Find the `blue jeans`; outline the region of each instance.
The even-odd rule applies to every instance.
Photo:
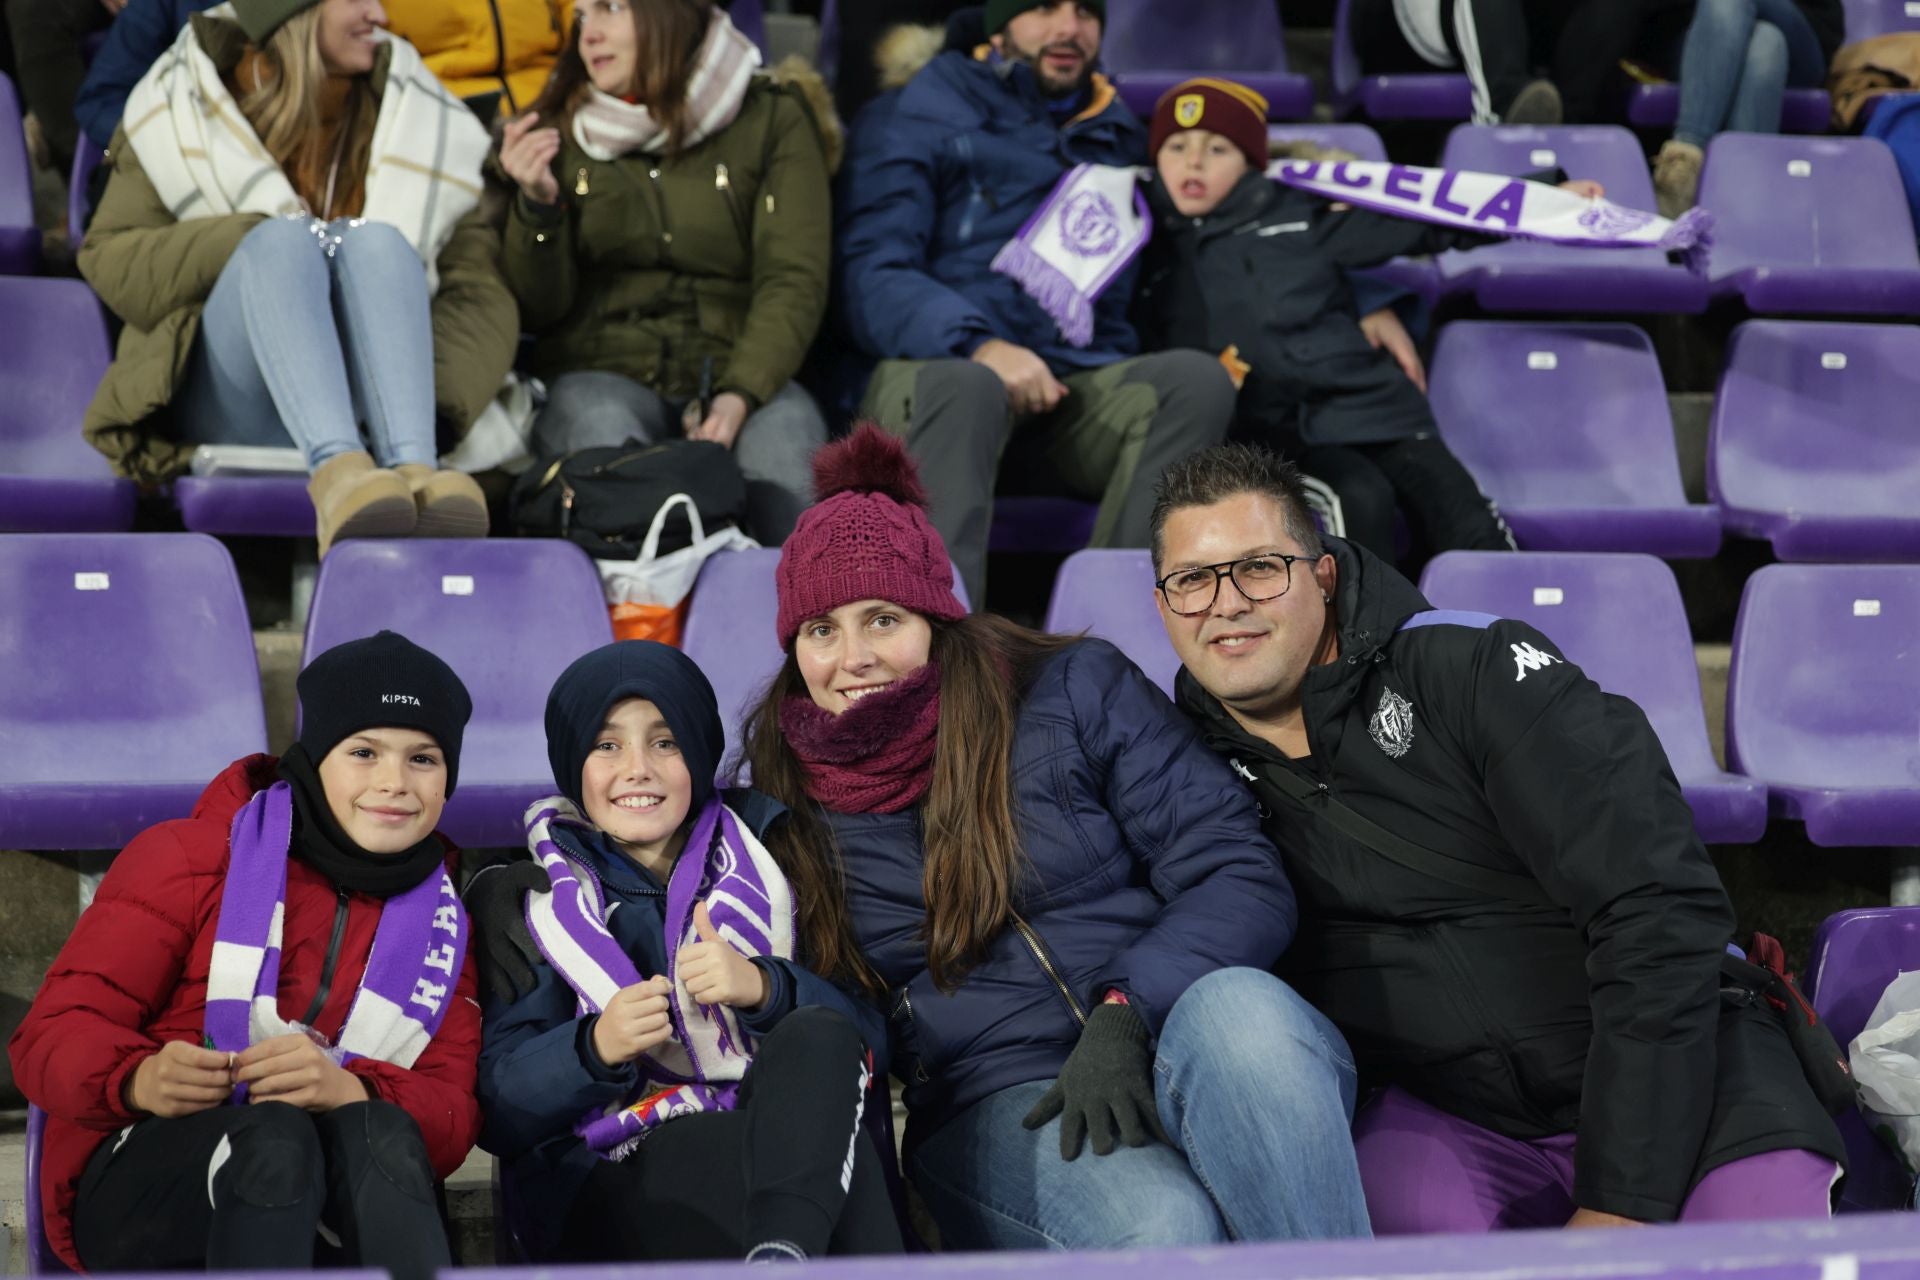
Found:
[[[778,546],[792,530],[801,512],[812,502],[812,457],[827,440],[827,424],[808,392],[791,381],[745,420],[732,450],[746,484],[749,532],[766,546]],[[617,446],[632,441],[651,443],[683,435],[681,417],[687,401],[666,398],[633,378],[609,371],[583,370],[560,374],[550,386],[548,402],[533,426],[537,454],[568,452],[584,448]]]
[[[1104,1158],[1087,1151],[1070,1163],[1059,1156],[1058,1118],[1032,1132],[1020,1120],[1053,1083],[1039,1080],[994,1093],[951,1119],[918,1147],[911,1159],[911,1175],[940,1228],[943,1249],[1071,1249],[1198,1245],[1228,1241],[1358,1237],[1371,1234],[1350,1129],[1357,1089],[1353,1059],[1339,1031],[1279,979],[1252,968],[1218,969],[1192,985],[1171,1010],[1157,1044],[1154,1072],[1159,1117],[1177,1145],[1121,1146]]]
[[[1703,147],[1712,135],[1721,131],[1777,133],[1786,87],[1819,87],[1825,80],[1826,60],[1814,31],[1793,0],[1699,0],[1682,48],[1680,64],[1680,101],[1674,139]]]
[[[380,466],[436,463],[433,339],[425,270],[420,258],[396,228],[385,223],[334,221],[327,234],[340,240],[330,255],[304,219],[271,218],[251,229],[222,270],[202,314],[199,335],[174,412],[180,438],[191,443],[298,446],[312,469],[340,453],[368,449]]]

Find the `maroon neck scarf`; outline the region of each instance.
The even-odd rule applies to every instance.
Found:
[[[907,809],[924,796],[930,785],[939,714],[938,669],[930,662],[885,689],[868,695],[837,716],[804,696],[788,697],[780,707],[781,729],[806,770],[808,795],[825,808],[840,813],[894,813]]]

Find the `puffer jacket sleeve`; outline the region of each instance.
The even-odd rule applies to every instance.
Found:
[[[78,255],[79,270],[110,310],[135,329],[150,330],[182,307],[204,304],[226,264],[247,233],[266,217],[257,213],[236,213],[177,221],[161,200],[122,130],[113,141],[114,170]]]
[[[166,1006],[182,974],[196,934],[201,899],[211,889],[207,878],[217,873],[212,853],[194,846],[196,821],[163,823],[142,833],[115,858],[88,908],[84,910],[9,1045],[12,1068],[23,1093],[53,1117],[96,1130],[113,1130],[139,1118],[124,1099],[124,1087],[138,1066],[162,1047],[144,1029]]]
[[[366,1058],[349,1063],[347,1068],[366,1082],[380,1099],[404,1109],[419,1125],[435,1175],[444,1180],[460,1167],[473,1147],[480,1129],[480,1108],[475,1093],[476,1066],[481,1044],[481,1014],[477,1001],[476,959],[469,951],[441,1024],[427,1047],[411,1068]]]
[[[625,1099],[639,1084],[638,1070],[631,1064],[607,1065],[600,1062],[590,1043],[594,1016],[578,1016],[575,993],[550,965],[537,966],[534,989],[510,1004],[488,1001],[485,1044],[480,1063],[478,1094],[485,1120],[480,1142],[489,1152],[509,1160],[563,1134],[586,1112]]]
[[[1261,832],[1255,801],[1160,690],[1110,644],[1089,639],[1075,649],[1067,682],[1076,724],[1088,757],[1105,777],[1104,803],[1123,826],[1130,852],[1164,907],[1156,923],[1113,959],[1098,979],[1097,991],[1119,988],[1156,1034],[1176,1001],[1194,981],[1217,969],[1236,965],[1268,969],[1289,945],[1298,920],[1295,898],[1275,850]]]
[[[437,259],[439,284],[431,305],[437,418],[463,434],[497,394],[516,353],[520,321],[516,301],[500,271],[501,237],[478,208],[461,220]]]
[[[541,333],[561,323],[571,311],[577,299],[580,274],[576,257],[577,217],[574,209],[563,202],[549,207],[535,206],[516,190],[502,238],[500,265],[504,279],[519,305],[521,322],[529,332]],[[564,150],[554,161],[554,171],[558,177],[567,154]]]
[[[1720,957],[1735,924],[1730,905],[1662,748],[1642,710],[1626,699],[1605,693],[1533,628],[1508,619],[1481,632],[1474,668],[1457,695],[1469,699],[1464,718],[1500,831],[1555,901],[1567,908],[1589,949],[1587,966],[1594,1031],[1584,1075],[1574,1197],[1578,1206],[1641,1220],[1672,1221],[1685,1197],[1714,1107]]]
[[[772,141],[767,170],[752,208],[752,297],[741,332],[717,384],[719,390],[745,394],[753,408],[765,404],[796,375],[825,313],[829,284],[831,245],[831,204],[826,161],[817,129],[797,92],[776,91],[772,96]]]
[[[967,126],[956,120],[944,125],[900,111],[898,93],[871,102],[855,124],[842,177],[842,209],[838,221],[840,288],[851,336],[864,352],[879,359],[925,360],[968,356],[994,333],[990,320],[970,300],[932,275],[929,263],[940,212],[939,158],[947,132]]]

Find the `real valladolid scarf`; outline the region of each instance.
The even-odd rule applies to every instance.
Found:
[[[695,1002],[676,972],[680,945],[699,940],[692,918],[695,904],[704,900],[717,933],[745,955],[793,958],[797,921],[791,888],[769,853],[716,795],[706,803],[667,882],[665,933],[668,945],[670,1039],[639,1060],[641,1082],[633,1098],[581,1118],[574,1130],[593,1151],[610,1160],[624,1159],[652,1129],[680,1115],[732,1109],[752,1053],[733,1009]],[[605,893],[591,867],[569,860],[551,836],[554,822],[588,828],[573,803],[557,796],[536,802],[527,811],[530,849],[550,874],[551,891],[528,894],[525,909],[529,928],[544,957],[576,993],[581,1013],[598,1013],[622,989],[644,979],[605,927]]]
[[[208,978],[204,1028],[209,1047],[234,1054],[266,1039],[304,1029],[280,1018],[277,998],[293,808],[289,784],[282,781],[256,794],[237,814],[231,827],[229,860]],[[385,901],[363,976],[336,1044],[323,1048],[336,1064],[366,1057],[411,1068],[439,1028],[463,965],[468,938],[466,917],[450,877],[443,867],[414,887]],[[244,1103],[248,1086],[236,1084],[232,1100]]]
[[[725,129],[738,115],[752,75],[761,62],[760,50],[733,25],[725,11],[715,8],[686,89],[689,129],[679,145],[689,148]],[[574,113],[572,130],[575,141],[591,159],[604,162],[635,151],[658,155],[667,145],[667,130],[643,105],[629,103],[593,88]]]
[[[1676,221],[1580,195],[1553,185],[1502,175],[1371,162],[1284,161],[1266,171],[1270,178],[1356,207],[1481,233],[1585,247],[1633,247],[1680,251],[1689,270],[1703,271],[1712,215],[1697,207]],[[1094,302],[1148,242],[1152,222],[1136,182],[1142,170],[1083,164],[1068,172],[1036,213],[994,258],[991,268],[1013,278],[1056,321],[1069,344],[1084,347],[1092,341]]]

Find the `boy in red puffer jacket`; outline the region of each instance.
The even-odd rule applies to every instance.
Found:
[[[190,817],[150,827],[118,855],[8,1046],[22,1092],[48,1113],[41,1187],[49,1244],[65,1264],[87,1270],[302,1269],[323,1261],[389,1269],[398,1280],[425,1280],[451,1261],[434,1190],[467,1156],[480,1125],[474,1086],[481,1022],[465,952],[468,929],[449,871],[453,851],[433,830],[457,779],[459,746],[472,703],[447,664],[393,632],[324,652],[299,676],[303,734],[279,761],[261,754],[236,761],[207,787]]]

